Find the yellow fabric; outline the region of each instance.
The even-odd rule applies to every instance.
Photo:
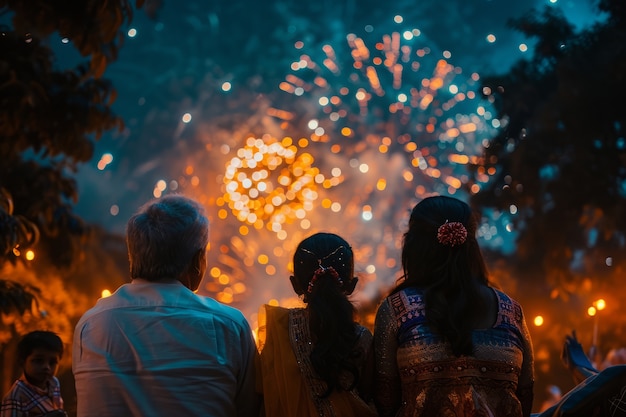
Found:
[[[358,395],[355,390],[349,391],[334,392],[327,399],[323,400],[324,404],[319,410],[314,400],[313,387],[309,386],[306,380],[316,379],[312,370],[305,363],[303,371],[311,374],[304,376],[290,340],[290,309],[266,305],[261,308],[259,315],[259,323],[258,340],[260,353],[259,357],[257,390],[264,395],[264,415],[270,417],[316,417],[325,416],[348,417],[373,417],[377,414]],[[307,329],[301,329],[303,334],[309,335],[307,322]],[[310,343],[306,340],[298,340],[298,343]],[[291,322],[291,326],[297,325]]]

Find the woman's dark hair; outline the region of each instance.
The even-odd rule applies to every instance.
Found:
[[[323,396],[328,396],[335,389],[340,390],[339,377],[342,371],[347,371],[353,375],[352,385],[347,389],[352,389],[358,381],[359,372],[353,360],[363,353],[356,351],[357,333],[354,319],[355,309],[348,297],[347,290],[353,278],[354,270],[353,252],[348,243],[338,235],[327,233],[317,233],[307,238],[300,243],[294,254],[294,277],[303,290],[304,300],[308,305],[310,329],[315,345],[310,356],[313,367],[317,373],[327,384],[327,390]]]
[[[480,290],[482,284],[488,284],[487,271],[482,254],[475,236],[477,221],[467,204],[457,199],[443,196],[425,198],[413,208],[410,218],[408,231],[404,234],[402,252],[403,277],[393,292],[397,292],[408,287],[417,287],[424,291],[426,314],[429,325],[449,342],[455,355],[473,354],[472,331],[477,320],[484,312],[485,307],[481,301]],[[463,243],[452,245],[439,242],[438,235],[441,225],[460,222],[468,233]]]

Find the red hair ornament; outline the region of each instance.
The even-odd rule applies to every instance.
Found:
[[[438,228],[437,237],[438,242],[446,246],[452,247],[461,245],[466,241],[467,237],[467,230],[463,224],[459,222],[447,222]]]
[[[315,285],[320,276],[321,276],[328,272],[331,276],[337,283],[340,287],[343,286],[343,281],[340,277],[337,271],[331,266],[325,268],[321,266],[315,271],[313,276],[308,285],[307,292],[310,293],[312,292]]]

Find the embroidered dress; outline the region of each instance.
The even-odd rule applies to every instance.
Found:
[[[258,337],[260,354],[257,389],[264,395],[265,417],[372,417],[376,416],[373,406],[362,400],[356,389],[335,391],[327,397],[321,398],[326,390],[326,383],[316,376],[309,358],[313,348],[306,309],[288,309],[266,305],[261,308],[259,316],[259,332]],[[372,338],[371,333],[363,327],[359,326],[359,345],[363,350],[362,361],[356,365],[361,369],[371,346]],[[349,387],[351,380],[347,374],[341,382],[344,387]]]
[[[377,314],[375,333],[377,388],[377,405],[382,416],[416,417],[420,416],[479,417],[485,416],[508,417],[526,416],[530,414],[533,396],[533,362],[531,341],[520,305],[502,292],[495,290],[498,302],[498,312],[496,322],[491,328],[473,331],[474,355],[457,357],[452,354],[449,344],[438,335],[432,332],[426,321],[424,299],[419,289],[409,288],[393,294],[382,303]]]
[[[48,382],[48,388],[44,390],[29,383],[24,375],[13,384],[11,389],[5,396],[0,407],[0,417],[29,417],[44,416],[48,413],[57,410],[60,412],[57,416],[66,415],[63,411],[63,401],[60,392],[59,380],[53,376]]]

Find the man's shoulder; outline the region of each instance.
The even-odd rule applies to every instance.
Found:
[[[200,302],[206,309],[202,310],[207,314],[214,315],[222,317],[238,322],[246,322],[245,317],[241,311],[231,306],[221,303],[214,299],[210,297],[196,294],[196,296]]]
[[[185,288],[173,287],[167,291],[161,289],[148,295],[139,293],[131,284],[125,284],[109,297],[99,299],[94,306],[86,311],[82,316],[77,326],[79,327],[86,322],[91,321],[107,320],[112,317],[123,316],[139,311],[151,310],[156,308],[161,309],[168,309],[179,313],[187,311],[190,316],[203,316],[217,318],[226,321],[247,325],[247,321],[241,311],[233,307],[223,304],[212,298],[194,293]]]

